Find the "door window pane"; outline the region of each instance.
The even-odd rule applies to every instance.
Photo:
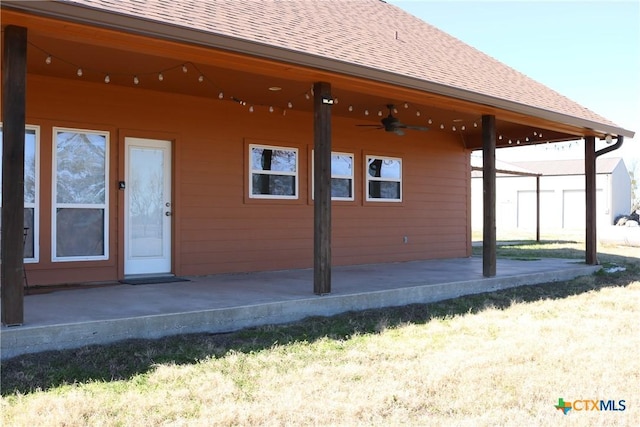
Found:
[[[129,152],[131,165],[136,166],[130,168],[129,189],[130,247],[131,257],[157,257],[163,255],[163,245],[164,193],[164,151],[159,149],[141,148],[132,147]]]

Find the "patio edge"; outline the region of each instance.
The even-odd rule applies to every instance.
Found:
[[[571,268],[548,272],[525,274],[436,284],[414,285],[404,288],[348,294],[333,294],[279,302],[188,312],[42,326],[24,326],[3,328],[0,334],[0,359],[7,359],[26,354],[77,348],[92,345],[102,345],[129,339],[155,339],[173,335],[197,333],[224,333],[267,324],[285,324],[313,316],[330,316],[351,311],[399,306],[417,303],[430,303],[475,294],[522,286],[563,281],[591,274],[599,270],[600,266],[581,265]]]

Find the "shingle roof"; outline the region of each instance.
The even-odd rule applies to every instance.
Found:
[[[67,0],[66,5],[72,4],[118,15],[180,27],[203,33],[222,36],[316,56],[331,61],[356,65],[412,78],[425,82],[488,97],[617,128],[616,124],[597,114],[399,8],[380,0],[292,0],[288,1],[228,0]]]

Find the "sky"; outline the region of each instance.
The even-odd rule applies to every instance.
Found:
[[[603,0],[599,1],[549,0],[528,1],[516,0],[491,1],[485,0],[468,1],[452,0],[385,0],[412,14],[562,94],[628,130],[640,133],[640,0]],[[557,158],[584,158],[584,143],[574,142],[548,146],[522,147],[497,150],[498,159],[509,161]],[[640,174],[640,134],[631,139],[625,138],[622,148],[611,153],[608,157],[623,157],[629,169],[636,166]]]

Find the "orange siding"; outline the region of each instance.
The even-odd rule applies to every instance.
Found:
[[[313,216],[310,162],[313,145],[312,115],[292,110],[285,116],[258,110],[250,114],[246,108],[231,102],[76,81],[28,76],[27,123],[41,126],[40,263],[28,265],[29,279],[34,284],[115,280],[123,276],[123,199],[115,184],[124,177],[124,138],[129,136],[171,139],[174,144],[174,243],[174,273],[182,275],[200,275],[217,273],[313,267]],[[355,202],[335,202],[333,209],[333,263],[339,265],[467,256],[470,250],[468,154],[456,136],[435,131],[407,133],[404,137],[356,127],[363,117],[352,118],[335,117],[333,125],[333,150],[353,153],[355,162]],[[110,259],[106,261],[51,263],[51,134],[53,126],[65,126],[111,132],[110,183]],[[248,143],[259,143],[298,148],[299,152],[299,200],[256,200],[247,198]],[[403,201],[399,203],[365,202],[364,159],[368,153],[403,158]]]

